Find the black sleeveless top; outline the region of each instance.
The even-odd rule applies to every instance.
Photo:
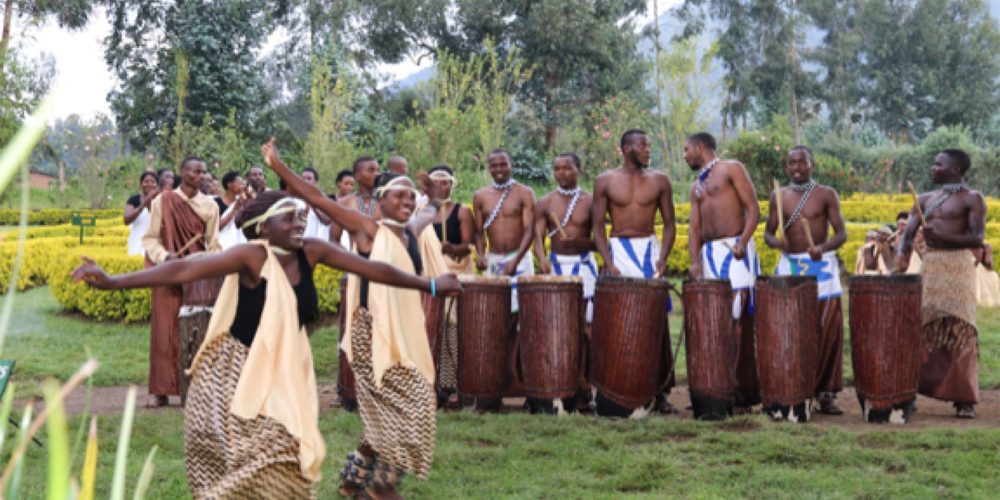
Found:
[[[247,288],[241,283],[239,287],[238,303],[236,313],[229,332],[242,343],[249,347],[252,343],[259,325],[266,297],[267,281],[263,278],[257,288]],[[318,297],[313,278],[313,270],[310,265],[303,249],[299,249],[296,254],[300,272],[300,282],[292,287],[297,300],[297,307],[300,326],[310,323],[318,317]]]
[[[413,264],[415,270],[415,274],[422,275],[422,260],[417,243],[416,238],[408,227],[404,230],[408,240],[406,247],[407,252]],[[368,297],[369,283],[368,279],[362,277],[360,285],[360,299],[359,297],[360,307],[368,308]],[[366,259],[370,259],[370,252],[366,253],[358,251],[358,254]]]
[[[445,220],[444,226],[447,228],[448,243],[457,244],[461,244],[461,226],[459,218],[459,213],[460,205],[456,203],[450,213]],[[433,225],[434,230],[440,241],[445,242],[442,232],[442,224],[435,222]]]

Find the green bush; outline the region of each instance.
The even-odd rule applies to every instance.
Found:
[[[44,238],[32,239],[25,241],[25,252],[17,283],[17,290],[21,290],[46,284],[55,270],[54,264],[66,254],[79,247],[79,239],[74,237]],[[16,253],[17,245],[16,240],[0,243],[0,282],[4,288],[0,293],[6,293],[6,285],[9,281]],[[126,255],[126,237],[109,236],[88,238],[84,243],[89,247],[107,248],[122,256]]]
[[[785,157],[788,151],[793,145],[790,137],[780,133],[774,134],[755,132],[742,132],[738,138],[727,146],[728,153],[745,165],[753,181],[758,197],[764,197],[773,190],[773,179],[785,179],[784,169]]]
[[[317,266],[313,277],[319,300],[318,306],[320,314],[334,314],[338,312],[341,298],[340,293],[340,280],[343,275],[342,271],[325,266]]]
[[[148,320],[150,313],[150,288],[107,291],[99,290],[84,283],[72,283],[70,272],[80,264],[80,255],[86,255],[92,258],[109,274],[118,274],[132,272],[143,269],[143,258],[138,256],[128,256],[119,250],[106,247],[85,247],[73,248],[54,262],[53,269],[49,282],[53,295],[63,308],[68,311],[77,311],[90,318],[102,321],[113,320],[123,320],[127,323]]]

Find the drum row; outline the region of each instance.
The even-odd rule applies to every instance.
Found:
[[[673,383],[673,361],[667,315],[668,281],[617,277],[599,277],[595,289],[592,330],[588,336],[581,281],[574,277],[533,276],[516,279],[520,306],[516,325],[510,312],[511,282],[508,278],[463,276],[463,292],[457,301],[458,344],[457,389],[463,402],[485,410],[498,409],[503,396],[526,396],[533,409],[554,412],[571,411],[582,389],[590,388],[597,415],[640,417],[650,412],[656,398]],[[916,394],[920,363],[920,277],[910,276],[858,276],[850,279],[850,331],[855,384],[866,421],[908,421]],[[761,397],[765,410],[774,417],[806,422],[816,386],[820,327],[816,281],[808,277],[773,277],[759,280],[755,292],[755,352]],[[733,294],[728,281],[686,281],[683,287],[684,331],[689,387],[695,418],[722,419],[731,414],[735,403],[740,340],[733,335]],[[349,407],[353,397],[353,376],[342,352],[337,389]],[[429,333],[436,358],[440,329]],[[442,302],[428,316],[446,317]]]

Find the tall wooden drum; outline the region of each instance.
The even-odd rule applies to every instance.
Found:
[[[788,420],[794,422],[807,422],[810,417],[810,406],[816,386],[816,372],[819,344],[818,290],[815,278],[807,276],[783,276],[757,280],[756,288],[756,310],[755,314],[757,371],[760,384],[760,390],[764,411],[775,420]]]
[[[472,405],[481,410],[498,410],[502,402],[502,393],[507,378],[508,364],[506,351],[507,333],[510,324],[511,294],[511,280],[505,277],[461,276],[463,290],[458,300],[458,354],[457,389],[463,404]]]
[[[669,343],[666,316],[668,285],[667,280],[603,276],[598,278],[595,289],[592,331],[590,374],[591,383],[596,392],[595,411],[598,415],[636,418],[646,415],[652,408],[652,401],[662,382],[663,364],[670,362],[664,358],[663,342]]]
[[[853,368],[857,394],[864,419],[869,422],[907,423],[910,419],[917,391],[922,357],[921,346],[922,321],[921,316],[921,283],[919,275],[897,275],[893,276],[853,276],[849,282],[850,331]]]
[[[729,280],[697,280],[684,282],[683,291],[686,359],[690,395],[694,417],[703,420],[717,420],[725,418],[732,414],[735,401],[737,384],[737,367],[739,355],[740,340],[733,335],[733,294]]]
[[[560,413],[573,411],[579,386],[578,375],[586,307],[583,297],[583,279],[575,276],[541,276],[518,277],[520,337],[520,358],[525,392],[532,412]]]
[[[186,397],[191,379],[186,373],[205,338],[215,303],[222,286],[223,278],[211,278],[196,281],[182,285],[182,304],[179,314],[179,342],[178,359],[180,378],[180,393],[182,405],[186,403]]]
[[[355,411],[357,408],[357,404],[354,374],[347,358],[347,354],[340,348],[347,330],[349,323],[348,313],[345,309],[347,290],[347,278],[345,274],[340,281],[340,295],[341,299],[339,309],[339,328],[340,334],[338,344],[338,359],[337,392],[342,407],[349,411]]]

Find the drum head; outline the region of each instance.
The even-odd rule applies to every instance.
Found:
[[[583,278],[579,276],[542,275],[534,275],[532,276],[522,276],[517,278],[517,282],[520,284],[541,283],[557,283],[555,284],[564,283],[583,283]]]
[[[462,283],[485,285],[505,286],[509,287],[511,284],[511,278],[504,276],[491,276],[469,275],[458,275],[457,278]]]

